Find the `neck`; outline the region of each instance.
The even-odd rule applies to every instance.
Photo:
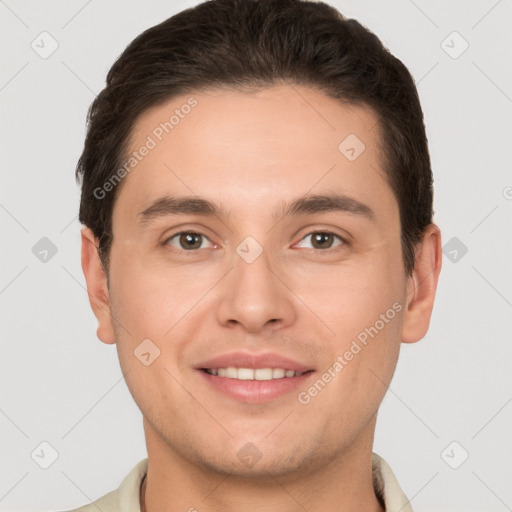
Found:
[[[312,512],[327,510],[342,512],[361,510],[372,512],[385,512],[377,498],[373,489],[371,458],[375,422],[371,422],[369,435],[363,435],[351,447],[320,468],[316,467],[312,470],[305,468],[293,474],[253,478],[215,472],[185,459],[153,432],[146,427],[146,441],[148,449],[148,471],[141,487],[141,512],[197,510],[204,512],[219,511],[236,512],[243,503],[243,509],[248,512],[287,512],[296,511],[297,507]]]

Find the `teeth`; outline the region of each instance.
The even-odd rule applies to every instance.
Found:
[[[238,371],[235,367],[234,369],[236,373],[232,376],[232,378],[236,378],[239,380],[254,380],[255,378],[255,370],[251,369],[243,368],[239,368]]]
[[[285,373],[286,373],[284,369],[276,368],[272,370],[272,377],[275,378],[281,378],[285,377]]]
[[[207,369],[206,372],[216,376],[241,380],[258,380],[260,381],[278,379],[288,377],[288,378],[302,375],[302,372],[296,372],[292,370],[286,370],[282,368],[261,368],[255,369],[245,368],[227,367],[229,368]]]
[[[230,378],[237,378],[238,371],[237,368],[232,367],[228,367],[227,369],[226,367],[225,377]]]
[[[272,369],[268,368],[261,368],[263,369],[258,369],[254,370],[254,376],[255,380],[272,380],[273,376],[273,372]]]

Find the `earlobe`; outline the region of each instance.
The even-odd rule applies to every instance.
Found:
[[[415,254],[415,265],[412,274],[408,279],[407,292],[402,331],[402,342],[411,343],[421,340],[426,334],[428,330],[434,302],[442,261],[442,251],[440,230],[434,223],[426,228],[422,241],[418,244]]]
[[[111,318],[109,294],[107,283],[107,278],[100,259],[97,248],[98,242],[90,228],[84,227],[81,232],[82,249],[81,250],[81,262],[87,286],[87,290],[91,307],[98,321],[97,336],[103,342],[109,344],[115,343],[115,335]]]

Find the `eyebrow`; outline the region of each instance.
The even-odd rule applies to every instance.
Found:
[[[372,221],[375,221],[375,213],[370,207],[355,199],[342,194],[321,194],[304,196],[284,204],[281,212],[274,213],[274,217],[284,217],[296,215],[311,215],[332,212],[344,212],[360,216]],[[172,215],[200,215],[210,217],[229,217],[228,213],[223,207],[203,198],[195,196],[187,196],[179,197],[165,196],[158,199],[148,207],[138,214],[138,222],[142,225],[146,225],[155,219]]]

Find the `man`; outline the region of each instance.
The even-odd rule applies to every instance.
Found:
[[[323,3],[294,0],[212,0],[180,13],[138,36],[109,71],[106,86],[91,106],[86,143],[76,171],[81,180],[82,264],[101,342],[115,343],[128,388],[142,413],[148,456],[131,471],[119,488],[78,511],[296,511],[412,511],[388,464],[372,451],[377,412],[395,369],[401,343],[418,342],[428,330],[441,263],[440,229],[432,222],[432,176],[422,113],[413,79],[405,67],[365,28]]]

